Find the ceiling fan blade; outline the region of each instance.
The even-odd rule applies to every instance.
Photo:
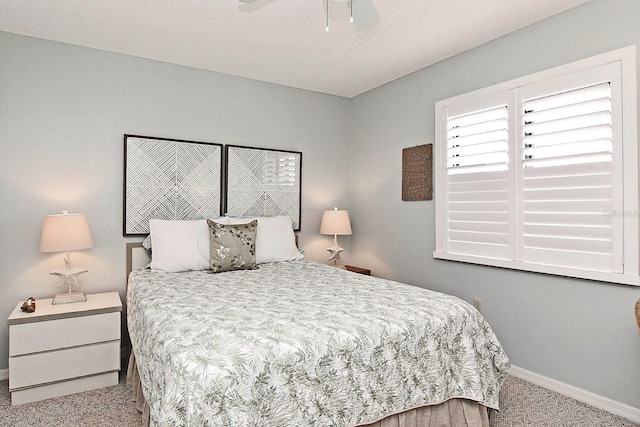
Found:
[[[277,1],[278,0],[239,0],[242,4],[237,7],[242,12],[249,12],[247,13],[253,12],[269,5]]]
[[[374,27],[380,22],[380,18],[376,8],[372,0],[353,0],[353,8],[354,24],[359,29],[366,29]]]

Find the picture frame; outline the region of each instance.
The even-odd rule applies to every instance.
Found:
[[[149,219],[190,220],[220,217],[222,212],[222,162],[223,144],[137,135],[124,134],[124,180],[123,203],[123,236],[139,236],[149,234]]]
[[[301,202],[302,152],[235,145],[225,145],[225,185],[224,204],[225,214],[231,216],[246,217],[286,215],[291,217],[294,231],[300,231],[301,213]]]

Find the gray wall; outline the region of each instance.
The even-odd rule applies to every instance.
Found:
[[[60,290],[55,288],[56,278],[48,273],[63,266],[63,254],[39,253],[39,240],[44,215],[65,210],[87,214],[95,243],[92,249],[72,253],[76,265],[88,268],[89,272],[79,276],[86,293],[118,290],[124,299],[125,283],[125,242],[138,240],[122,238],[123,133],[296,150],[303,152],[303,193],[300,243],[311,259],[326,260],[325,248],[331,245],[331,237],[317,235],[322,211],[335,206],[348,207],[348,103],[346,99],[152,61],[0,32],[0,185],[2,200],[0,231],[0,318],[5,320],[17,303],[32,295],[37,299],[50,297]],[[8,367],[8,328],[3,320],[0,324],[0,370]],[[349,239],[342,239],[343,247],[348,248]]]
[[[536,24],[412,74],[352,99],[351,152],[351,213],[354,230],[352,241],[355,264],[372,269],[375,274],[457,295],[468,301],[479,296],[484,302],[484,313],[505,347],[512,364],[635,407],[640,409],[640,336],[636,330],[632,307],[640,295],[640,288],[513,271],[433,259],[434,241],[434,202],[401,202],[401,148],[434,142],[434,103],[439,100],[618,48],[640,43],[640,3],[636,0],[595,0],[580,7]]]
[[[87,292],[118,290],[124,297],[125,241],[121,234],[122,208],[122,133],[128,133],[299,150],[303,152],[303,215],[300,242],[310,258],[324,261],[331,238],[316,235],[322,210],[332,206],[349,207],[355,235],[341,238],[346,261],[373,269],[372,273],[453,294],[469,301],[476,296],[483,299],[485,313],[515,365],[640,408],[640,337],[636,331],[632,312],[634,301],[640,297],[640,288],[577,280],[434,260],[434,202],[401,202],[401,148],[433,142],[435,101],[614,49],[640,42],[640,2],[633,0],[594,0],[585,5],[415,73],[348,101],[343,99],[188,68],[8,34],[0,32],[0,118],[2,221],[0,225],[0,318],[5,318],[20,299],[51,297],[56,281],[48,272],[61,266],[62,254],[40,254],[38,247],[43,216],[64,209],[86,213],[94,234],[95,248],[72,254],[76,263],[91,270],[80,278]],[[7,368],[7,329],[3,321],[0,325],[0,369]]]

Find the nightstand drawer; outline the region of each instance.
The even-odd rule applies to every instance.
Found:
[[[38,322],[11,325],[9,329],[10,356],[14,356],[83,345],[120,339],[120,312],[108,313]]]
[[[116,341],[71,348],[62,350],[39,353],[9,358],[9,370],[11,374],[9,381],[9,389],[12,390],[35,385],[49,383],[111,371],[116,371],[120,369],[120,341]]]

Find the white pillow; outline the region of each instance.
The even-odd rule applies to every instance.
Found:
[[[237,218],[227,217],[223,220],[229,224],[235,224],[248,222],[254,219],[258,220],[256,240],[256,264],[272,262],[288,261],[301,259],[305,256],[300,252],[296,246],[294,233],[291,218],[283,215],[284,216],[244,218]]]
[[[153,270],[158,270],[170,272],[177,272],[193,270],[204,270],[209,268],[210,248],[207,220],[163,220],[153,219],[149,221],[152,244],[152,259],[150,267]]]

